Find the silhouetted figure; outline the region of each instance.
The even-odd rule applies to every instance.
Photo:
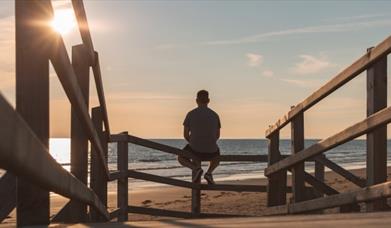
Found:
[[[198,158],[198,160],[191,160],[179,155],[178,160],[180,164],[193,170],[195,174],[193,177],[193,182],[198,182],[203,173],[201,166],[201,161],[210,161],[208,169],[204,176],[208,183],[209,184],[214,184],[212,173],[217,167],[219,164],[219,159],[220,151],[217,145],[217,141],[220,137],[220,133],[221,123],[218,114],[208,107],[209,99],[209,93],[205,90],[200,90],[197,94],[197,98],[196,100],[198,107],[189,112],[186,117],[183,124],[184,126],[184,137],[188,143],[184,149],[190,152]]]

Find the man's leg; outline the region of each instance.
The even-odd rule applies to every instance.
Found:
[[[209,163],[209,165],[208,169],[206,173],[211,174],[212,174],[213,171],[217,168],[220,163],[220,159],[218,155],[217,157],[213,158]]]
[[[196,164],[194,164],[191,160],[187,158],[182,156],[178,156],[178,158],[177,159],[179,163],[183,166],[188,168],[192,170],[194,170],[198,168]]]

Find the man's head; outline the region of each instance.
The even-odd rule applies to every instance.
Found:
[[[206,105],[208,104],[210,100],[209,99],[209,95],[208,91],[205,90],[201,90],[197,92],[197,100],[196,98],[197,103],[199,106]]]

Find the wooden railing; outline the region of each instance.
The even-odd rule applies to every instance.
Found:
[[[391,196],[391,182],[387,182],[387,124],[391,122],[391,107],[387,107],[387,56],[391,51],[391,36],[373,48],[368,49],[366,53],[356,61],[303,101],[295,106],[284,116],[266,130],[266,136],[269,140],[269,164],[264,173],[268,178],[268,214],[300,213],[340,206],[342,211],[357,209],[357,202],[367,202],[366,207],[367,211],[381,210],[386,208],[386,198]],[[353,125],[334,135],[320,141],[306,148],[304,146],[304,112],[347,83],[365,70],[367,71],[367,118]],[[324,153],[331,149],[366,134],[367,138],[367,180],[358,177],[326,158]],[[362,189],[349,193],[340,193],[329,186],[324,181],[324,166],[326,166]],[[291,125],[292,155],[286,158],[281,157],[279,150],[279,133],[281,129],[290,123]],[[286,198],[286,180],[288,171],[292,172],[292,198],[288,206]],[[305,162],[311,159],[315,161],[315,177],[305,172]],[[309,194],[305,189],[305,182],[311,185],[320,193],[316,196]]]
[[[268,186],[262,185],[241,185],[219,184],[211,185],[191,182],[140,172],[128,168],[128,143],[129,143],[157,150],[161,152],[168,153],[176,156],[179,155],[192,159],[193,155],[187,151],[148,140],[129,135],[125,132],[110,137],[112,142],[117,142],[117,149],[118,171],[112,172],[110,176],[110,180],[118,180],[118,185],[117,202],[118,208],[111,213],[111,218],[117,217],[119,222],[128,220],[128,213],[138,213],[159,216],[168,216],[186,218],[233,216],[236,215],[216,214],[207,214],[201,213],[201,190],[229,191],[246,192],[266,192]],[[131,206],[128,205],[128,178],[132,178],[180,187],[191,189],[192,193],[192,203],[190,212],[174,211],[160,209]],[[220,162],[231,161],[266,162],[268,156],[261,155],[220,155]],[[289,187],[287,191],[291,190]]]
[[[62,37],[49,27],[49,22],[53,15],[53,9],[50,0],[32,0],[28,1],[16,0],[15,5],[16,49],[16,110],[14,110],[0,94],[0,121],[2,126],[0,130],[0,167],[17,176],[17,192],[9,192],[18,196],[1,195],[0,201],[6,201],[8,206],[1,211],[0,216],[8,213],[16,204],[15,200],[17,197],[17,225],[42,225],[50,223],[50,205],[49,190],[71,199],[69,203],[58,213],[52,221],[69,222],[94,221],[106,221],[110,218],[107,209],[107,181],[110,175],[107,165],[107,148],[110,132],[98,54],[94,49],[82,0],[71,0],[76,15],[83,43],[72,47],[72,63],[69,57]],[[52,65],[71,104],[71,174],[62,168],[50,155],[48,151],[49,133],[49,61]],[[92,109],[92,119],[89,114],[89,73],[92,67],[100,106]],[[90,189],[88,186],[88,141],[91,142],[91,174]],[[15,179],[12,175],[6,174],[8,186],[15,186]],[[87,205],[91,207],[88,215]]]

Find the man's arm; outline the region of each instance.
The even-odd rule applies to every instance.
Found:
[[[191,141],[190,140],[190,128],[186,126],[184,126],[184,130],[183,135],[187,142]]]
[[[217,131],[216,137],[217,141],[220,137],[220,127]]]

